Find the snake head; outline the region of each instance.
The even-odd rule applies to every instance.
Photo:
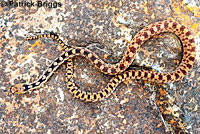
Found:
[[[24,92],[24,88],[22,84],[17,84],[13,86],[10,86],[8,90],[8,95],[15,94],[23,94]]]

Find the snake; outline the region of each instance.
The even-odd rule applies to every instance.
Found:
[[[75,98],[78,98],[87,102],[94,102],[102,100],[110,95],[116,88],[120,83],[126,80],[132,79],[145,80],[151,81],[159,83],[165,83],[178,81],[183,79],[188,73],[192,69],[195,62],[195,41],[193,36],[189,29],[185,26],[175,21],[164,20],[162,21],[156,22],[145,27],[140,31],[136,34],[130,43],[122,59],[118,63],[114,64],[106,63],[96,54],[90,50],[84,47],[70,47],[70,46],[61,53],[47,68],[39,78],[35,81],[31,83],[20,83],[9,87],[8,94],[22,94],[32,90],[38,88],[46,82],[58,68],[62,64],[69,59],[67,74],[68,75],[67,79],[67,86],[69,90]],[[132,63],[136,54],[140,50],[140,46],[154,36],[166,32],[174,33],[181,41],[183,48],[183,53],[182,60],[178,67],[174,71],[170,72],[163,73],[149,70],[126,70]],[[105,88],[97,92],[89,92],[80,90],[73,82],[71,79],[71,75],[73,74],[72,63],[70,62],[71,58],[76,56],[80,56],[84,57],[90,61],[94,66],[96,68],[101,72],[105,74],[112,75],[113,76],[108,83]],[[51,34],[47,35],[42,35],[29,38],[26,40],[32,40],[37,39],[41,37],[49,37],[54,39],[58,41],[61,46],[67,47],[63,41],[55,34]]]
[[[34,40],[45,37],[54,39],[58,41],[60,46],[64,48],[64,52],[55,59],[47,68],[39,78],[35,81],[31,83],[20,83],[9,87],[8,95],[15,94],[22,94],[28,92],[41,86],[49,79],[58,68],[62,64],[67,60],[67,69],[66,76],[67,87],[74,97],[82,100],[86,102],[94,102],[102,100],[110,95],[116,88],[120,83],[126,80],[133,79],[143,80],[147,80],[159,83],[165,83],[178,81],[183,79],[193,67],[195,62],[195,42],[194,38],[191,33],[187,27],[175,21],[169,21],[165,20],[151,24],[143,29],[137,33],[130,43],[126,52],[123,57],[118,63],[114,64],[105,63],[103,60],[98,57],[95,53],[88,49],[83,47],[74,47],[67,45],[59,38],[57,34],[50,33],[32,37],[25,39],[26,40]],[[174,33],[180,40],[182,44],[183,51],[183,55],[182,60],[180,64],[174,71],[170,72],[162,73],[154,71],[148,70],[130,70],[126,69],[132,64],[136,53],[140,50],[140,46],[154,36],[166,32]],[[113,76],[108,83],[105,88],[100,91],[96,92],[91,92],[83,91],[78,88],[73,81],[73,62],[72,58],[76,56],[80,56],[84,57],[94,64],[94,66],[104,74],[113,75]],[[176,132],[180,134],[185,133],[185,127],[184,123],[181,118],[176,117],[168,121],[170,122],[174,121],[172,125]],[[163,105],[168,102],[162,102],[162,107],[166,109]],[[164,94],[161,98],[165,98]],[[162,111],[164,115],[166,114]]]

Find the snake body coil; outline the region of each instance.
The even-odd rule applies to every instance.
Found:
[[[154,81],[161,83],[172,82],[180,80],[191,70],[195,61],[195,43],[194,38],[191,33],[185,26],[173,21],[161,21],[152,24],[146,27],[139,32],[134,38],[130,44],[125,54],[121,60],[116,64],[112,64],[106,63],[102,60],[94,53],[87,48],[79,47],[74,47],[67,49],[57,58],[53,62],[44,72],[39,79],[32,83],[28,84],[18,84],[10,87],[9,94],[14,93],[20,94],[39,87],[46,82],[53,73],[64,61],[68,60],[69,69],[67,74],[71,75],[73,73],[70,67],[71,58],[75,56],[82,56],[86,58],[93,63],[95,67],[105,74],[115,75],[110,81],[105,88],[100,91],[95,93],[91,93],[84,91],[79,90],[71,80],[69,76],[68,79],[67,86],[69,90],[75,97],[88,102],[93,102],[101,100],[109,96],[122,81],[130,79],[141,79],[145,80]],[[167,73],[154,72],[146,70],[133,70],[125,71],[130,65],[133,61],[136,53],[139,51],[141,44],[148,40],[153,36],[165,32],[171,32],[178,36],[181,41],[183,46],[183,56],[182,61],[178,67],[173,72]],[[52,35],[38,36],[29,38],[28,40],[36,39],[42,37],[50,37],[56,39],[61,45],[66,47],[62,40],[59,39],[57,35],[50,34]]]

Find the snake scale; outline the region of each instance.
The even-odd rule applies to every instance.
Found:
[[[68,78],[67,86],[69,90],[75,97],[88,102],[93,102],[101,100],[108,97],[122,81],[130,79],[141,79],[145,80],[154,81],[160,83],[172,82],[180,80],[191,70],[194,64],[195,60],[195,42],[194,37],[187,27],[174,21],[169,21],[165,20],[167,21],[162,21],[151,24],[143,29],[139,33],[138,32],[130,43],[126,52],[123,57],[118,63],[114,64],[105,63],[103,60],[98,57],[95,53],[88,49],[83,47],[70,47],[67,49],[48,66],[39,79],[31,83],[16,84],[16,85],[10,87],[8,91],[9,94],[21,94],[33,89],[37,88],[44,84],[60,65],[66,61],[69,60],[68,62],[69,68],[67,72]],[[141,44],[148,40],[153,36],[165,32],[169,32],[173,33],[179,37],[182,42],[183,48],[183,55],[182,60],[180,64],[173,72],[167,73],[162,73],[153,71],[145,70],[133,70],[125,71],[131,64],[133,62],[135,55],[140,49]],[[79,90],[71,80],[70,82],[72,71],[73,71],[70,66],[71,58],[75,56],[82,56],[86,58],[93,63],[96,68],[100,70],[103,74],[115,75],[110,81],[105,88],[100,91],[93,93],[88,92]],[[61,46],[67,47],[61,39],[59,39],[57,35],[53,34],[47,35],[42,35],[29,38],[26,40],[32,40],[37,39],[41,37],[49,37],[55,39],[59,42]]]

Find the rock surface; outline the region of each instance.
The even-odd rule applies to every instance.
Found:
[[[149,86],[142,81],[126,81],[120,84],[110,97],[100,102],[92,103],[86,103],[73,97],[67,89],[65,79],[66,66],[64,64],[58,69],[47,83],[39,89],[26,94],[7,96],[6,91],[8,87],[14,84],[28,82],[32,82],[38,78],[46,68],[61,52],[59,49],[58,44],[51,39],[43,39],[32,41],[22,41],[27,37],[52,32],[57,33],[68,45],[81,46],[89,48],[99,55],[105,62],[116,63],[121,59],[127,48],[128,44],[137,32],[149,24],[162,20],[175,20],[185,25],[190,28],[196,40],[196,51],[197,49],[196,64],[192,70],[182,81],[174,83],[167,83],[166,90],[181,110],[189,132],[196,134],[200,132],[200,112],[199,107],[200,103],[200,77],[199,58],[200,36],[199,32],[200,22],[200,3],[188,3],[173,1],[162,0],[142,1],[138,0],[128,1],[115,1],[111,2],[106,0],[99,1],[91,0],[81,1],[75,0],[56,0],[56,2],[50,0],[40,8],[37,4],[32,7],[12,5],[10,6],[3,1],[0,6],[0,63],[0,85],[1,89],[0,96],[0,133],[83,133],[124,133],[145,134],[166,133],[166,128],[152,100],[153,95],[151,91],[157,85]],[[174,35],[170,33],[164,33],[148,41],[143,45],[134,62],[134,65],[150,67],[161,72],[166,72],[174,70],[181,61],[181,56],[182,48],[179,39]],[[75,67],[74,78],[76,84],[82,90],[88,90],[94,92],[102,89],[107,84],[111,77],[100,72],[86,59],[81,57],[74,57],[74,63]]]

